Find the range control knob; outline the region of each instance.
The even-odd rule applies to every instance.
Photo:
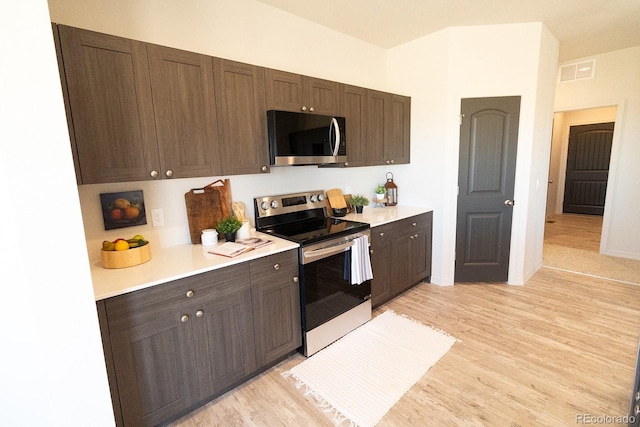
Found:
[[[317,196],[315,195],[311,195],[310,200],[313,204],[314,203],[317,201]]]
[[[271,208],[275,209],[278,208],[279,205],[277,201],[276,200],[272,200],[270,203]]]
[[[323,194],[319,194],[317,197],[319,202],[322,202],[324,200],[324,196]]]
[[[268,209],[268,205],[266,201],[262,201],[260,205],[261,209],[266,211]]]

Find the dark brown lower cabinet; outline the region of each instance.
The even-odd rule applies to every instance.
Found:
[[[372,305],[377,306],[385,302],[407,290],[423,280],[430,280],[431,270],[432,236],[432,211],[394,222],[371,228],[372,267],[374,276],[372,283]]]
[[[257,373],[267,365],[299,348],[301,338],[297,281],[297,252],[293,250],[253,261],[219,269],[98,302],[102,332],[108,331],[105,352],[117,423],[127,426],[151,426],[169,421],[218,396]],[[262,276],[270,268],[275,272]]]
[[[259,366],[266,366],[301,346],[302,337],[301,332],[301,326],[300,291],[298,281],[298,259],[296,251],[290,251],[285,254],[278,254],[255,260],[250,262],[253,312],[256,353],[257,361]]]

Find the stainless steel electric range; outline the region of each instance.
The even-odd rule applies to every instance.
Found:
[[[324,191],[318,190],[309,192],[259,197],[254,198],[255,220],[258,231],[299,243],[299,268],[303,341],[302,352],[305,356],[310,356],[371,319],[371,280],[363,280],[360,284],[353,271],[354,263],[361,262],[363,251],[368,259],[370,224],[328,217]],[[363,243],[367,249],[362,249]]]

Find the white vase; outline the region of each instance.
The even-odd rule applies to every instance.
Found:
[[[250,237],[250,228],[249,223],[246,219],[243,223],[243,224],[239,230],[237,231],[236,236],[239,239],[245,239]]]
[[[385,198],[385,194],[380,194],[376,193],[376,199],[381,200]]]

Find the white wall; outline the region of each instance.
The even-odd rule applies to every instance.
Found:
[[[2,346],[0,357],[0,426],[108,426],[114,423],[83,233],[81,212],[77,192],[47,5],[45,1],[3,2],[0,49],[4,63],[0,70],[0,123],[0,178],[3,202],[0,211],[0,280],[2,292],[0,299],[0,339]]]
[[[617,106],[616,125],[614,132],[610,169],[603,221],[603,230],[600,249],[601,253],[613,256],[640,259],[640,222],[637,215],[640,209],[640,153],[640,78],[640,46],[594,56],[596,63],[596,74],[593,79],[581,80],[556,85],[555,111],[563,111],[606,106]]]
[[[434,273],[431,281],[440,284],[453,284],[456,221],[459,132],[458,117],[462,98],[518,95],[522,96],[517,165],[509,283],[522,284],[540,264],[542,239],[539,229],[544,226],[544,218],[539,218],[537,203],[546,196],[546,188],[535,184],[540,180],[546,182],[552,118],[552,103],[557,61],[558,43],[541,23],[451,28],[389,50],[389,80],[397,82],[400,88],[412,88],[412,163],[419,167],[410,170],[410,181],[426,183],[421,191],[414,192],[412,203],[426,200],[437,209],[434,213]],[[544,156],[548,159],[541,164],[532,162]],[[529,232],[534,236],[527,240]],[[529,252],[524,250],[531,244]]]

